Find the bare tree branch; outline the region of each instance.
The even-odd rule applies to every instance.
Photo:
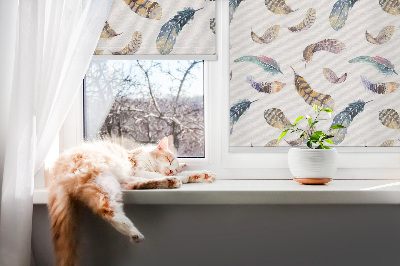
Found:
[[[158,115],[153,113],[149,113],[148,111],[140,109],[132,108],[129,109],[124,111],[136,112],[145,113],[144,117],[152,117],[157,118],[163,120],[175,122],[177,124],[182,128],[184,128],[188,129],[190,128],[186,126],[175,117],[173,116],[168,116]],[[202,126],[198,126],[200,127],[193,127],[190,129],[197,129],[204,130],[204,127]]]
[[[174,112],[175,115],[179,99],[182,91],[183,85],[186,79],[188,74],[189,74],[191,70],[194,66],[203,61],[193,61],[187,69],[184,74],[181,80],[180,79],[180,83],[179,87],[175,101]]]
[[[148,85],[149,92],[152,99],[155,107],[157,111],[161,116],[162,114],[162,113],[160,109],[156,99],[154,95],[150,81],[148,70],[145,70],[141,64],[140,63],[138,59],[137,62],[137,63],[140,68],[141,68],[144,73],[145,74]]]

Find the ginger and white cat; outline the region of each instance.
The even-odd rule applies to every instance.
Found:
[[[63,153],[56,162],[52,170],[54,181],[49,190],[49,201],[48,205],[53,237],[53,242],[58,266],[71,266],[77,264],[76,217],[76,202],[82,202],[108,222],[117,230],[136,242],[140,242],[144,237],[125,214],[123,210],[122,194],[121,189],[131,190],[136,189],[164,189],[181,187],[182,183],[201,182],[214,182],[216,178],[215,174],[207,171],[182,171],[184,166],[178,163],[177,159],[168,148],[168,139],[164,137],[156,147],[152,146],[142,147],[129,151],[115,143],[104,141],[87,143]]]

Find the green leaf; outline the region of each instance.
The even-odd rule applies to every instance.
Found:
[[[315,121],[311,123],[310,127],[312,128],[315,124],[319,122],[320,121]]]
[[[330,144],[334,144],[333,143],[331,140],[327,139],[325,139],[325,143],[326,142]]]
[[[312,149],[312,144],[311,140],[308,140],[307,142],[307,146]]]
[[[278,142],[286,135],[289,129],[287,129],[283,131],[278,139]]]
[[[319,146],[315,149],[331,149],[329,147],[324,145],[320,140],[319,142]]]
[[[317,135],[313,134],[311,136],[310,134],[309,140],[313,141],[314,142],[318,141],[319,139],[319,137]]]
[[[321,131],[317,131],[313,133],[309,138],[312,142],[317,143],[315,142],[320,142],[320,138],[326,135]]]
[[[305,133],[307,132],[303,131],[300,136],[301,139],[303,137],[307,134]]]
[[[325,110],[324,108],[324,111],[329,113],[334,112],[330,109],[326,108]]]
[[[293,126],[297,124],[300,120],[304,118],[304,116],[299,116],[294,123]]]
[[[321,131],[317,131],[312,134],[315,135],[319,137],[324,136],[322,135],[326,135]]]
[[[326,135],[320,140],[325,140],[331,138],[335,137],[332,135],[331,135]]]
[[[311,126],[312,122],[312,118],[308,118],[308,122]]]
[[[340,125],[336,124],[338,125],[334,125],[329,128],[333,129],[346,128],[344,126]]]

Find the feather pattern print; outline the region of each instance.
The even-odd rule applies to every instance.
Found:
[[[393,147],[394,145],[394,140],[387,140],[385,141],[380,144],[380,147]]]
[[[142,43],[142,33],[140,32],[134,32],[129,43],[125,48],[120,51],[116,52],[112,52],[113,55],[130,55],[136,53],[139,49]]]
[[[267,144],[266,143],[264,147],[277,147],[279,146],[279,142],[278,139],[272,139],[274,140],[270,140]]]
[[[329,130],[330,134],[335,135],[333,136],[335,137],[331,138],[332,142],[336,145],[340,144],[344,139],[347,133],[347,130],[350,125],[355,117],[363,111],[364,111],[365,104],[368,103],[361,100],[357,101],[349,104],[348,105],[345,109],[335,116],[331,125],[331,127],[335,125],[341,125],[345,127],[343,128],[335,129],[331,129]]]
[[[367,79],[366,77],[362,76],[361,77],[361,81],[365,88],[377,94],[386,94],[395,92],[396,90],[400,85],[399,83],[391,82],[380,83],[376,83]]]
[[[246,80],[251,86],[259,92],[270,94],[277,92],[278,92],[287,84],[276,81],[272,82],[256,82],[254,78],[252,76],[248,76]]]
[[[329,17],[330,24],[333,29],[337,31],[341,29],[345,24],[350,10],[358,0],[338,0],[334,5]]]
[[[273,75],[280,73],[283,74],[278,64],[274,59],[266,57],[267,56],[258,56],[260,57],[254,56],[244,56],[234,60],[235,63],[242,62],[249,62],[254,63],[261,67],[262,68],[267,72]]]
[[[278,36],[280,27],[279,25],[274,25],[266,30],[263,35],[264,36],[260,37],[252,31],[251,32],[251,36],[253,41],[260,44],[266,44],[270,43],[275,40]]]
[[[256,101],[250,101],[246,99],[244,99],[239,101],[230,108],[230,125],[231,129],[230,130],[230,134],[232,134],[233,130],[233,126],[245,112],[249,109],[250,105]]]
[[[387,127],[391,129],[400,129],[400,117],[398,113],[393,109],[383,109],[385,110],[381,110],[379,114],[379,119],[382,124]]]
[[[384,28],[378,33],[378,34],[376,38],[372,37],[366,30],[366,33],[365,33],[367,41],[373,44],[380,45],[385,43],[390,40],[394,33],[395,27],[396,26],[388,26]]]
[[[374,67],[382,73],[382,74],[387,75],[397,74],[397,73],[394,68],[394,65],[388,60],[384,58],[377,56],[373,57],[367,56],[360,56],[353,59],[349,60],[349,63],[358,63],[363,62],[371,64]]]
[[[299,138],[294,140],[285,140],[287,144],[288,143],[290,146],[295,147],[296,147],[302,144],[303,142],[304,144],[304,137],[301,137],[303,138]]]
[[[194,14],[201,9],[195,10],[190,7],[185,9],[182,11],[178,11],[176,15],[162,26],[159,34],[156,40],[156,45],[158,50],[160,54],[164,55],[168,54],[172,51],[174,46],[176,42],[176,38],[182,29],[188,22],[194,18]]]
[[[215,18],[211,18],[213,19],[210,19],[210,28],[213,33],[216,34],[216,22]]]
[[[307,141],[307,137],[305,136],[303,136],[303,137],[295,139],[296,140],[286,140],[285,138],[285,140],[290,146],[295,147],[300,145]]]
[[[323,68],[323,73],[325,78],[330,82],[334,84],[338,84],[342,83],[346,80],[347,76],[347,73],[343,74],[339,79],[338,77],[331,69],[327,68]]]
[[[153,2],[148,0],[124,0],[124,1],[129,7],[134,12],[140,16],[146,18],[160,20],[162,17],[162,9],[157,2]]]
[[[269,109],[264,111],[264,117],[267,123],[274,128],[283,129],[288,126],[291,125],[291,122],[289,121],[281,110],[277,108],[271,108]]]
[[[379,3],[383,10],[388,13],[392,15],[400,15],[400,4],[399,0],[379,0]]]
[[[304,61],[307,63],[311,62],[313,54],[318,51],[326,51],[331,53],[338,54],[344,50],[346,49],[346,48],[345,44],[335,39],[326,39],[319,42],[312,44],[309,45],[304,49],[303,54]]]
[[[112,39],[112,38],[121,34],[122,33],[117,34],[110,26],[108,22],[106,21],[100,36],[100,38],[108,39]]]
[[[294,12],[286,3],[285,0],[265,0],[265,4],[268,9],[269,10],[274,13],[277,14],[282,15],[286,15],[291,13]]]
[[[289,30],[292,32],[300,32],[300,31],[309,29],[314,23],[316,19],[316,10],[312,8],[309,8],[306,14],[306,16],[301,23],[295,26],[288,27],[288,31]]]
[[[307,142],[309,136],[310,136],[315,132],[315,128],[313,125],[313,128],[307,130],[307,134],[306,134],[303,136],[293,140],[284,140],[291,146],[299,146],[304,143]]]
[[[333,110],[334,108],[334,101],[331,96],[326,94],[322,94],[312,90],[310,86],[304,78],[300,76],[293,70],[295,75],[294,83],[295,87],[296,90],[306,103],[312,106],[316,105],[319,106]]]
[[[232,21],[233,17],[233,15],[238,7],[242,1],[245,1],[243,0],[229,0],[229,4],[230,18],[230,22]]]

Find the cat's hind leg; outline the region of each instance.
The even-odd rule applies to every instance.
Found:
[[[116,230],[125,235],[129,236],[132,241],[139,242],[145,239],[144,237],[125,214],[123,210],[122,195],[120,184],[114,176],[110,173],[104,173],[94,178],[92,182],[83,185],[79,187],[75,194],[77,198],[88,206],[93,212],[98,214],[105,220],[111,224]]]

